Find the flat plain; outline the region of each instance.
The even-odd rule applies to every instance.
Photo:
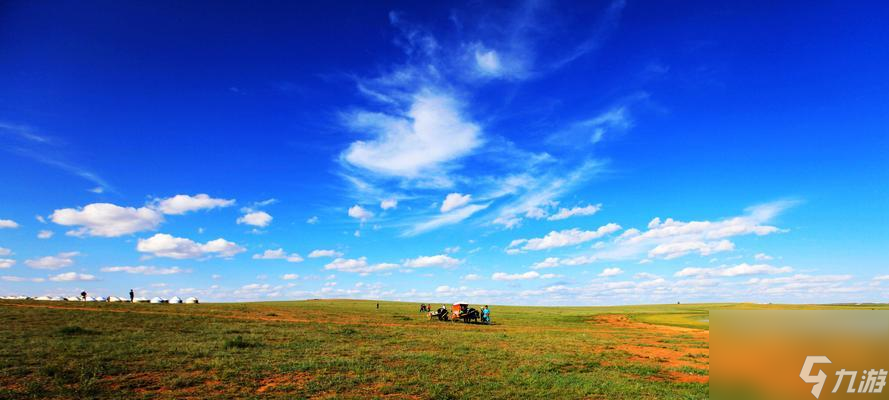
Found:
[[[700,304],[594,307],[549,307],[491,306],[493,325],[432,321],[413,303],[379,302],[343,300],[312,300],[287,302],[154,305],[154,304],[0,301],[0,398],[382,398],[407,399],[488,398],[701,399],[709,396],[709,309],[830,309],[858,307],[736,304]]]

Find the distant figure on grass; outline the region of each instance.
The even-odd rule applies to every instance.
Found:
[[[424,312],[427,311],[427,308],[425,304],[421,304],[420,307],[420,312]]]
[[[134,291],[132,288],[129,292],[130,302],[133,302],[134,300]]]
[[[82,291],[81,294],[80,294],[83,301],[86,301],[87,293],[86,291]]]
[[[376,308],[379,309],[379,303],[376,303]]]
[[[482,319],[483,323],[489,324],[490,322],[490,311],[487,305],[485,305],[482,311]]]

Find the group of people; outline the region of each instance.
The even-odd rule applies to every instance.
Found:
[[[490,317],[490,310],[487,304],[482,309],[480,313],[481,321],[484,323],[488,324],[491,322]],[[433,315],[433,310],[431,304],[420,304],[420,312],[427,312]],[[442,305],[439,309],[434,312],[434,315],[440,315],[447,314],[447,309],[446,305]]]

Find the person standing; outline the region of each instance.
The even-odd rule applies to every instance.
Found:
[[[129,292],[130,302],[132,303],[134,300],[134,291],[132,288]]]
[[[490,322],[490,311],[487,305],[485,305],[482,311],[482,320],[484,323],[489,324]]]

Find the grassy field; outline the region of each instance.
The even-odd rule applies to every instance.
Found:
[[[707,304],[607,307],[492,307],[493,325],[478,325],[427,320],[414,303],[381,302],[378,311],[375,302],[345,300],[260,303],[177,305],[106,303],[57,303],[22,301],[0,301],[0,398],[507,398],[532,398],[695,399],[708,397],[709,349],[708,310],[723,308],[796,308],[805,306],[761,306],[730,304]]]

